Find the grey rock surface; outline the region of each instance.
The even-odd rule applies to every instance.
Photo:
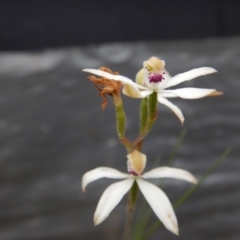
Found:
[[[180,236],[176,237],[162,227],[150,239],[237,240],[240,234],[240,152],[239,148],[240,120],[239,95],[240,83],[240,37],[235,38],[164,42],[141,42],[83,46],[56,50],[47,50],[39,52],[0,53],[0,226],[0,240],[57,240],[66,239],[70,240],[81,239],[87,240],[96,239],[121,239],[123,228],[125,198],[102,225],[94,227],[92,220],[96,205],[103,191],[113,181],[104,179],[91,184],[86,193],[82,193],[80,187],[81,176],[87,171],[98,166],[110,166],[126,172],[126,151],[119,143],[116,134],[114,109],[111,101],[104,112],[100,108],[101,100],[91,82],[86,79],[87,74],[80,72],[84,68],[97,68],[104,65],[133,79],[144,61],[152,56],[157,56],[166,61],[166,67],[172,75],[203,66],[210,66],[217,69],[218,73],[182,83],[181,87],[191,87],[214,88],[225,93],[220,97],[194,100],[174,99],[173,102],[181,108],[186,120],[183,128],[173,113],[163,105],[159,105],[159,117],[144,143],[143,151],[148,157],[148,169],[153,167],[155,158],[161,156],[163,166],[167,161],[182,129],[187,129],[187,134],[173,165],[190,171],[199,179],[228,146],[232,146],[233,150],[216,172],[208,178],[201,188],[176,211],[180,228]],[[127,136],[131,139],[137,137],[139,100],[123,96],[127,117]],[[173,203],[190,185],[188,183],[172,180],[166,180],[164,189]],[[152,213],[152,222],[157,219]]]

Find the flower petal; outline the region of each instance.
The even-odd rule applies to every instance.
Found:
[[[172,77],[166,69],[163,70],[165,74],[164,75],[164,81],[169,81]]]
[[[167,98],[175,98],[179,97],[175,94],[168,91],[170,90],[163,90],[158,93],[162,96],[160,97]]]
[[[167,167],[157,167],[159,168],[155,168],[143,174],[142,176],[144,179],[153,178],[163,178],[167,177],[184,180],[188,181],[192,183],[197,184],[197,179],[189,172],[182,169]]]
[[[115,207],[121,200],[126,193],[128,192],[132,185],[134,181],[134,178],[130,178],[123,180],[123,181],[112,184],[105,190],[98,203],[96,210],[94,214],[94,225],[97,225],[104,221]]]
[[[82,178],[82,191],[85,191],[86,186],[90,183],[96,180],[104,177],[108,178],[119,179],[128,178],[129,176],[129,174],[123,173],[115,169],[107,167],[99,167],[97,168],[92,170],[85,173]]]
[[[159,188],[158,187],[139,178],[136,179],[138,180],[136,180],[141,191],[149,204],[154,212],[164,225],[167,229],[178,235],[178,226],[177,219],[171,204],[168,198],[164,192]]]
[[[195,99],[204,97],[209,96],[214,96],[222,94],[214,89],[208,89],[196,88],[192,88],[188,87],[190,88],[183,88],[171,90],[163,90],[161,93],[165,94],[174,95],[177,97],[180,97],[186,99]]]
[[[177,116],[181,122],[182,125],[184,121],[184,117],[181,110],[175,105],[173,104],[165,98],[160,96],[162,95],[159,92],[158,97],[158,101],[163,104],[170,108]]]
[[[144,98],[149,95],[153,92],[153,90],[149,90],[141,91],[136,86],[128,84],[125,84],[123,87],[123,93],[128,96],[134,98]]]
[[[136,75],[135,80],[136,83],[140,85],[143,85],[144,83],[144,68],[143,68],[141,69],[140,69]]]
[[[81,71],[86,72],[87,72],[106,78],[112,80],[120,81],[124,84],[128,84],[138,87],[140,89],[141,89],[145,90],[148,89],[142,86],[137,84],[130,79],[124,76],[120,75],[114,75],[104,71],[95,69],[84,69]]]
[[[200,76],[209,74],[217,72],[215,69],[208,67],[201,67],[203,68],[199,68],[188,71],[187,72],[176,75],[173,77],[168,81],[166,81],[166,83],[163,87],[164,89],[169,87],[174,86],[181,83],[185,81],[188,81]]]

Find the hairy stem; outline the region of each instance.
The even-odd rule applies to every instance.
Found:
[[[148,98],[142,99],[146,101],[141,103],[140,123],[140,134],[138,138],[134,140],[132,145],[139,151],[141,150],[142,142],[151,129],[157,117],[157,93],[155,92],[153,92]]]
[[[132,145],[125,137],[125,136],[126,118],[124,110],[122,104],[115,104],[116,116],[117,128],[117,132],[119,139],[121,142],[126,148],[128,152],[129,152],[132,147]]]

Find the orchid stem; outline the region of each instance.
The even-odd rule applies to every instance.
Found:
[[[143,132],[146,126],[148,118],[148,99],[147,97],[143,99],[142,99],[140,107],[140,135]]]
[[[135,208],[136,203],[138,194],[138,187],[136,183],[135,181],[129,192],[128,197],[126,212],[125,227],[124,231],[123,240],[131,240],[133,220],[133,215]]]
[[[125,137],[125,136],[126,118],[124,110],[122,104],[116,104],[116,101],[115,104],[116,117],[117,125],[117,133],[120,141],[126,148],[129,153],[130,149],[131,151],[132,145]]]
[[[140,109],[140,134],[138,138],[133,141],[133,147],[137,146],[136,147],[136,148],[139,152],[141,149],[143,140],[149,132],[151,129],[157,117],[157,94],[158,93],[154,92],[147,98],[143,99]]]

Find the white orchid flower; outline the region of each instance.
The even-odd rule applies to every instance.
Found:
[[[108,217],[111,212],[121,200],[125,194],[129,191],[135,181],[144,196],[154,212],[167,229],[177,235],[178,235],[178,223],[172,206],[166,194],[158,187],[144,180],[144,179],[155,178],[162,178],[169,177],[188,181],[195,184],[197,183],[196,178],[190,173],[184,170],[175,168],[165,167],[159,167],[142,174],[146,164],[146,155],[145,155],[135,150],[133,152],[127,155],[128,159],[128,174],[119,171],[109,167],[99,167],[85,173],[82,179],[82,190],[85,191],[87,185],[92,182],[101,178],[125,179],[119,182],[111,184],[103,193],[98,203],[94,216],[94,224],[97,225],[104,221]]]
[[[91,73],[105,78],[114,80],[121,81],[124,86],[123,89],[123,93],[128,96],[135,98],[144,98],[153,93],[153,92],[157,92],[158,102],[165,105],[171,109],[177,116],[183,125],[184,117],[181,110],[177,106],[170,102],[167,98],[173,98],[178,97],[186,99],[195,99],[202,98],[208,96],[215,96],[223,94],[214,89],[192,88],[192,87],[176,89],[166,89],[179,84],[183,82],[188,81],[200,76],[218,72],[214,69],[209,67],[203,67],[191,70],[177,75],[172,78],[165,69],[165,62],[155,57],[151,57],[148,61],[143,61],[143,68],[138,73],[136,77],[136,83],[130,79],[124,76],[118,75],[113,75],[100,70],[92,69],[85,69],[82,71]]]

